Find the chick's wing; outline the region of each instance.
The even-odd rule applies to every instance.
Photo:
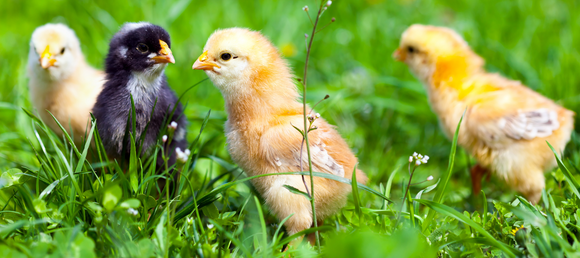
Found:
[[[303,121],[301,116],[294,116],[279,119],[276,126],[271,127],[261,138],[261,147],[264,151],[264,157],[271,166],[278,167],[282,170],[291,171],[308,170],[308,160],[306,144],[303,141],[301,133],[297,130],[293,126],[303,130]],[[322,119],[320,118],[313,123],[318,128],[311,131],[308,135],[309,139],[311,156],[313,171],[327,173],[339,176],[344,177],[345,173],[345,169],[342,157],[346,144],[334,129]]]
[[[493,146],[512,143],[515,141],[547,137],[560,127],[558,112],[559,107],[550,100],[531,90],[517,82],[505,79],[501,80],[495,79],[486,81],[489,83],[495,83],[494,90],[480,94],[469,99],[470,103],[466,117],[466,123],[467,129],[488,145]]]

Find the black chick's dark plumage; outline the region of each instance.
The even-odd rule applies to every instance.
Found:
[[[150,155],[164,126],[172,121],[178,122],[174,135],[167,152],[170,156],[168,165],[172,166],[176,162],[175,148],[179,147],[183,150],[187,147],[186,134],[186,127],[187,123],[182,107],[175,94],[169,87],[163,72],[168,62],[175,63],[170,48],[170,38],[168,32],[159,26],[147,23],[127,23],[121,29],[111,40],[109,52],[105,61],[106,81],[103,91],[99,95],[93,110],[99,133],[109,158],[129,160],[130,152],[130,139],[126,133],[135,130],[137,144],[142,141],[142,155]],[[128,128],[126,123],[131,120],[131,94],[134,100],[136,119],[136,127],[132,128],[132,122]],[[163,162],[160,151],[157,160],[157,171],[162,171]],[[170,116],[176,104],[175,113]],[[145,127],[147,131],[144,136]]]

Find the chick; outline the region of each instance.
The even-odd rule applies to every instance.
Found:
[[[66,130],[73,136],[76,143],[81,143],[86,131],[90,126],[90,113],[102,88],[104,81],[104,73],[93,68],[86,62],[81,50],[79,41],[73,30],[62,24],[46,24],[36,29],[32,34],[28,59],[28,73],[31,102],[43,121],[55,132],[62,134],[61,130],[50,114],[51,112]]]
[[[141,22],[139,23],[127,23],[112,38],[108,54],[105,61],[106,82],[103,89],[96,102],[93,112],[97,120],[97,127],[105,148],[110,158],[128,160],[130,152],[130,139],[125,134],[126,130],[136,132],[135,138],[137,143],[142,142],[142,154],[148,154],[154,147],[165,122],[176,121],[177,125],[173,138],[167,151],[170,155],[169,166],[173,165],[176,159],[175,148],[185,149],[188,145],[185,137],[187,123],[182,107],[175,94],[170,88],[163,72],[168,63],[174,63],[175,60],[170,49],[170,38],[168,32],[161,27],[149,23]],[[127,129],[127,122],[132,121],[131,114],[131,95],[134,101],[136,118],[136,129],[130,125]],[[163,163],[160,152],[156,162],[159,169]],[[171,117],[174,106],[176,110]]]
[[[204,70],[224,97],[228,118],[225,129],[229,152],[233,160],[250,176],[272,173],[300,171],[301,150],[302,136],[293,126],[303,129],[303,105],[296,100],[300,97],[293,80],[293,76],[290,69],[277,50],[267,39],[258,32],[240,28],[232,28],[217,31],[212,34],[205,45],[203,53],[193,65],[193,69]],[[286,231],[291,234],[310,228],[313,223],[310,202],[302,196],[291,193],[282,185],[289,185],[306,192],[301,175],[280,175],[253,179],[253,184],[275,215],[281,220],[292,214],[294,215],[285,222]],[[357,159],[337,131],[322,118],[317,118],[313,124],[319,129],[309,132],[309,138],[313,170],[343,177],[351,178]],[[317,218],[321,221],[335,213],[344,206],[351,186],[332,180],[315,177],[314,182],[315,203]],[[305,145],[302,152],[302,169],[309,170]],[[357,169],[357,180],[364,184],[367,179],[364,173]]]
[[[453,30],[441,27],[418,25],[413,25],[403,33],[399,48],[393,53],[396,59],[405,63],[420,81],[425,85],[432,108],[438,116],[442,127],[447,136],[452,136],[463,112],[467,109],[459,134],[458,143],[475,157],[479,163],[471,170],[474,192],[479,193],[481,177],[489,172],[504,180],[533,203],[538,203],[545,184],[543,172],[556,166],[556,160],[546,142],[547,141],[558,151],[563,151],[573,130],[573,113],[516,81],[505,78],[500,75],[486,72],[484,68],[484,59],[473,52],[465,41]]]

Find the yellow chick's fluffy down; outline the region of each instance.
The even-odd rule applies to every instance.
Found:
[[[204,70],[224,97],[228,116],[225,132],[229,151],[233,160],[250,176],[273,173],[300,171],[300,155],[302,136],[292,125],[303,130],[303,105],[297,101],[299,97],[290,69],[275,47],[263,36],[258,32],[240,28],[233,28],[215,31],[207,41],[204,52],[194,64],[193,69]],[[303,196],[294,194],[282,186],[289,185],[306,192],[304,184],[300,175],[280,175],[254,179],[252,183],[263,197],[272,211],[281,220],[294,213],[284,224],[288,233],[293,234],[311,227],[313,223],[310,202]],[[322,118],[318,118],[313,124],[319,129],[309,132],[309,140],[314,171],[327,173],[347,178],[351,178],[357,159],[337,131]],[[321,221],[334,214],[346,204],[346,198],[351,189],[350,185],[315,176],[314,183],[315,203],[317,219]],[[306,150],[305,145],[302,152],[302,169],[308,170]],[[368,179],[363,172],[357,169],[357,180],[363,184]]]
[[[412,25],[403,34],[399,47],[394,54],[395,58],[407,64],[416,77],[425,85],[432,108],[439,118],[441,126],[448,136],[452,136],[463,112],[467,108],[464,120],[460,129],[458,141],[461,146],[466,149],[477,159],[478,163],[472,170],[474,190],[477,194],[482,174],[489,171],[505,181],[532,202],[537,204],[545,184],[543,172],[556,166],[556,160],[546,141],[560,152],[564,150],[573,129],[573,118],[575,114],[523,85],[519,82],[507,79],[498,74],[487,73],[484,69],[484,60],[470,49],[467,43],[455,32],[448,28],[420,25]]]
[[[50,114],[51,112],[66,130],[74,135],[74,139],[77,144],[82,142],[86,130],[90,129],[90,113],[102,88],[105,78],[104,73],[93,68],[86,62],[81,50],[79,41],[74,32],[64,24],[47,24],[37,28],[32,34],[28,60],[28,71],[30,95],[31,101],[41,118],[51,129],[60,134],[63,133]]]

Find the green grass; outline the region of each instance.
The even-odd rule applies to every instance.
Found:
[[[534,207],[496,178],[483,185],[484,194],[472,196],[468,168],[476,162],[459,147],[454,155],[452,141],[443,135],[428,105],[424,89],[402,64],[391,58],[403,30],[412,23],[443,25],[455,28],[486,61],[488,69],[518,80],[572,110],[580,110],[580,75],[577,71],[580,58],[580,4],[576,1],[458,1],[382,0],[346,1],[336,0],[323,16],[322,25],[335,16],[337,21],[319,33],[313,44],[309,73],[308,103],[313,104],[329,93],[329,97],[316,110],[337,128],[359,157],[359,167],[371,178],[367,189],[359,185],[343,210],[320,227],[323,257],[478,257],[485,256],[578,257],[580,231],[579,192],[580,142],[577,129],[556,170],[546,172],[546,190],[540,204]],[[133,160],[126,175],[113,163],[87,155],[87,146],[72,146],[52,133],[21,109],[31,110],[25,73],[29,39],[34,28],[48,22],[64,22],[77,32],[88,62],[101,69],[109,40],[122,23],[130,21],[148,21],[165,27],[172,36],[172,50],[178,63],[165,69],[170,85],[179,95],[207,76],[190,68],[211,33],[216,29],[237,26],[259,30],[273,41],[285,55],[297,76],[301,76],[306,55],[304,37],[312,28],[302,8],[309,4],[313,16],[317,1],[73,1],[9,0],[0,2],[0,157],[1,184],[0,195],[0,253],[7,257],[83,257],[104,256],[127,257],[210,257],[271,256],[282,257],[281,248],[295,236],[287,236],[280,224],[262,203],[243,172],[232,162],[226,150],[223,126],[226,117],[220,92],[207,80],[186,93],[183,99],[190,124],[188,139],[195,144],[189,162],[183,166],[178,195],[174,198],[157,192],[153,175],[147,166],[149,159]],[[419,182],[433,174],[435,180],[415,185],[409,189],[411,199],[400,205],[408,178],[406,160],[414,151],[429,155],[431,160],[417,169],[412,182]],[[296,257],[317,256],[316,249],[305,244],[291,250]],[[398,229],[393,228],[400,211],[402,216]],[[139,211],[135,217],[127,212],[129,208]],[[525,229],[512,234],[512,230],[523,225]]]

